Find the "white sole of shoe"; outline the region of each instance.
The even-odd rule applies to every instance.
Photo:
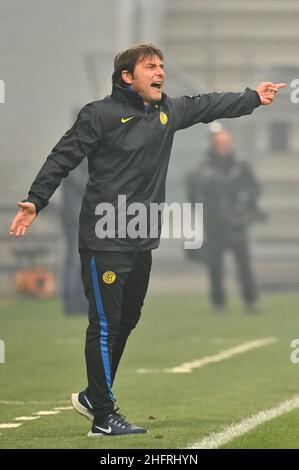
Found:
[[[89,431],[87,435],[89,437],[93,437],[93,438],[105,436],[118,437],[124,436],[133,435],[147,434],[149,432],[147,431],[143,433],[130,433],[117,435],[113,434],[99,433],[94,433],[91,431]]]
[[[80,403],[78,398],[79,394],[77,393],[72,393],[71,396],[71,402],[74,409],[77,412],[81,415],[90,420],[93,421],[94,417],[92,413],[88,412],[90,411]]]
[[[93,437],[93,438],[97,437],[101,437],[105,435],[105,434],[98,433],[94,433],[91,431],[89,431],[87,435],[89,437]]]

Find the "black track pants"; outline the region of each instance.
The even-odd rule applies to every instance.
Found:
[[[112,386],[119,363],[125,347],[128,336],[138,323],[148,286],[151,267],[151,251],[133,253],[115,252],[89,252],[81,252],[81,270],[85,293],[89,306],[89,325],[87,329],[85,352],[88,382],[86,393],[93,406],[96,420],[100,420],[114,410],[114,399],[112,391]]]

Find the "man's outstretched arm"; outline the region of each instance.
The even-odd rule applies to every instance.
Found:
[[[220,118],[233,118],[238,117],[252,113],[255,108],[261,105],[267,105],[272,103],[277,92],[280,88],[287,87],[284,83],[275,84],[271,82],[261,82],[255,90],[247,88],[241,93],[226,92],[222,93],[207,93],[191,97],[185,96],[172,100],[174,111],[175,126],[176,130],[183,129],[198,123],[208,123]]]
[[[20,209],[14,218],[9,231],[9,235],[21,236],[25,235],[28,228],[34,221],[39,211],[47,205],[50,198],[60,184],[62,179],[67,176],[69,172],[77,167],[85,156],[89,155],[96,147],[99,143],[101,138],[101,127],[99,115],[97,111],[95,103],[91,103],[82,108],[73,127],[68,130],[53,149],[34,181],[30,189],[26,200],[18,203]]]

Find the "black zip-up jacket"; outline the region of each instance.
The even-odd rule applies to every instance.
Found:
[[[171,149],[175,132],[198,123],[207,123],[220,118],[233,118],[252,113],[261,103],[258,93],[248,87],[243,93],[210,93],[189,97],[171,98],[163,94],[161,101],[145,108],[141,95],[115,84],[111,94],[102,100],[89,103],[81,109],[74,125],[64,135],[53,149],[31,186],[27,200],[35,204],[38,212],[46,205],[63,178],[81,162],[83,158],[88,157],[89,178],[80,213],[79,250],[131,251],[155,249],[159,244],[159,238],[97,238],[95,227],[100,216],[95,213],[96,206],[104,201],[110,203],[117,209],[118,195],[126,195],[128,205],[134,202],[143,202],[147,208],[150,203],[163,203],[165,199],[165,183]]]

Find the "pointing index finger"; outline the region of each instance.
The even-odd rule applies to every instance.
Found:
[[[287,84],[285,83],[280,83],[278,84],[274,84],[275,88],[278,89],[287,87]]]

